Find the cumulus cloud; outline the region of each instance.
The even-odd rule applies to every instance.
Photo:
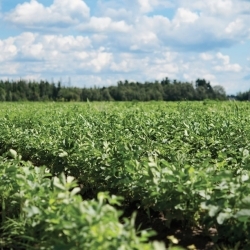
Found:
[[[223,55],[223,54],[219,52],[219,53],[216,54],[216,56],[217,58],[222,60],[223,64],[224,65],[228,65],[230,61],[230,57],[226,55]]]
[[[178,27],[182,24],[185,23],[194,23],[199,17],[199,15],[198,14],[191,11],[187,9],[182,8],[178,8],[175,16],[173,20],[174,25]]]
[[[150,31],[144,32],[137,31],[137,36],[136,36],[132,39],[132,43],[129,50],[134,51],[140,50],[141,51],[145,50],[147,51],[148,49],[151,50],[154,48],[157,48],[159,41],[156,34]]]
[[[158,46],[162,44],[178,49],[197,50],[201,50],[205,49],[209,50],[218,48],[223,45],[230,46],[249,36],[250,36],[250,30],[247,25],[250,21],[250,17],[246,16],[237,19],[233,14],[235,4],[239,7],[235,8],[240,11],[240,5],[232,0],[212,0],[207,2],[196,0],[194,2],[180,1],[183,6],[176,8],[175,14],[172,20],[163,15],[152,15],[148,16],[147,13],[151,12],[160,7],[167,9],[171,5],[170,1],[154,0],[150,1],[146,0],[138,0],[128,4],[128,0],[112,1],[100,1],[98,2],[101,9],[98,16],[90,16],[90,9],[83,0],[54,0],[53,4],[47,7],[36,0],[30,0],[32,1],[17,5],[10,13],[5,14],[6,20],[23,28],[38,30],[41,29],[51,30],[73,26],[76,32],[86,33],[90,33],[97,42],[98,46],[102,42],[108,42],[112,47],[115,42],[121,48],[136,51],[140,48]],[[226,18],[220,18],[224,11],[227,15]],[[98,44],[97,38],[103,38]],[[98,33],[104,35],[98,37]],[[117,9],[111,8],[116,5]]]
[[[233,2],[230,0],[209,0],[211,1],[206,1],[206,6],[207,6],[209,11],[213,14],[218,15],[229,15],[231,13],[233,6]]]
[[[9,38],[7,39],[2,41],[1,39],[0,42],[0,52],[1,50],[0,57],[0,62],[4,62],[9,61],[14,58],[17,53],[17,48],[14,44],[13,42],[14,40],[13,38]]]
[[[40,27],[47,26],[66,27],[78,23],[80,20],[88,18],[90,10],[83,0],[54,0],[52,6],[46,7],[41,3],[35,0],[31,0],[30,2],[26,2],[22,4],[18,4],[11,12],[6,14],[5,19],[15,25],[24,27],[29,28],[34,28],[36,29]]]
[[[208,38],[211,45],[210,48],[214,47],[215,49],[218,44],[225,44],[225,43],[229,46],[234,44],[250,36],[250,30],[248,26],[250,19],[249,12],[247,15],[245,11],[250,9],[250,2],[243,1],[229,0],[219,0],[203,1],[197,0],[191,1],[179,0],[179,5],[183,6],[180,8],[190,11],[199,15],[199,18],[195,17],[197,21],[195,25],[191,24],[187,26],[181,25],[179,30],[183,30],[186,35],[189,31],[191,36],[194,34],[193,30],[197,34],[196,37],[200,37],[200,41],[204,42],[205,38]],[[176,17],[178,13],[178,9],[176,15]]]
[[[153,10],[153,6],[156,1],[154,0],[138,0],[138,2],[140,6],[141,12],[145,12],[145,13],[149,12]]]
[[[93,74],[105,70],[112,60],[112,53],[105,52],[103,48],[96,50],[91,50],[91,43],[88,37],[76,36],[78,37],[57,35],[41,35],[30,33],[24,33],[12,40],[12,46],[19,45],[15,54],[15,60],[20,62],[24,65],[24,61],[27,67],[25,71],[29,74],[37,73],[38,72],[58,75],[71,74],[87,72]],[[9,55],[9,56],[11,60],[11,55]]]
[[[235,2],[237,3],[236,1],[232,0],[212,0],[208,1],[192,0],[194,1],[179,0],[179,5],[184,6],[182,7],[188,8],[192,10],[195,10],[207,15],[224,15],[228,16],[232,14],[232,13],[235,9]]]
[[[110,53],[106,52],[101,49],[101,50],[89,53],[88,57],[88,61],[82,61],[79,68],[81,68],[86,71],[86,70],[91,71],[95,73],[100,72],[108,68],[111,63],[113,59],[113,57],[112,53]]]
[[[39,35],[38,33],[26,32],[16,37],[0,41],[0,48],[4,53],[1,54],[0,61],[2,56],[4,60],[9,60],[14,59],[18,61],[29,60],[39,61],[44,60],[49,60],[58,56],[61,54],[66,55],[72,52],[78,53],[87,48],[91,48],[91,42],[88,37],[78,36],[75,37],[71,35],[66,36],[58,35]]]
[[[81,31],[87,31],[92,33],[107,32],[107,33],[114,32],[127,32],[132,28],[124,21],[114,21],[109,17],[98,17],[92,16],[94,17],[91,17],[89,22],[88,23],[84,23],[80,25],[79,25],[78,29]]]
[[[209,61],[213,59],[214,58],[213,55],[212,55],[208,53],[200,53],[199,55],[201,59],[205,61]]]
[[[217,52],[216,57],[221,60],[222,64],[220,65],[215,66],[214,69],[217,71],[223,71],[236,72],[240,72],[242,68],[241,67],[239,64],[230,64],[230,57],[226,55],[221,54],[223,53],[218,53]]]
[[[3,76],[6,80],[7,79],[11,77],[13,80],[13,76],[15,79],[15,77],[18,73],[20,69],[20,65],[19,63],[7,62],[3,63],[5,64],[0,64],[0,73],[1,79]]]
[[[225,30],[227,34],[228,33],[232,33],[236,30],[237,30],[241,29],[243,24],[242,20],[238,19],[237,19],[234,21],[229,23]]]
[[[144,13],[148,13],[154,11],[155,9],[162,8],[166,8],[173,7],[173,5],[171,1],[161,0],[137,0],[139,7],[140,12]]]

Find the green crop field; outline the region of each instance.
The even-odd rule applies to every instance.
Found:
[[[175,244],[190,249],[208,249],[213,246],[217,249],[250,249],[250,103],[204,101],[206,102],[187,102],[171,103],[167,102],[73,103],[0,103],[0,249],[51,249],[55,250],[82,249],[117,249],[121,250],[138,249],[183,249]],[[198,237],[208,244],[202,248],[198,243]],[[191,229],[190,239],[186,243],[185,234]],[[157,219],[161,226],[154,226]],[[132,212],[137,211],[137,215]]]

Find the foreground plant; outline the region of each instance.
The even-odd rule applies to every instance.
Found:
[[[98,194],[97,200],[83,201],[81,196],[77,195],[79,189],[76,182],[73,177],[65,177],[64,173],[57,177],[51,178],[50,174],[46,173],[46,167],[37,168],[28,163],[21,161],[15,153],[11,150],[13,160],[0,158],[0,177],[7,185],[1,185],[1,193],[0,193],[2,220],[1,225],[1,239],[0,243],[2,248],[35,249],[56,249],[60,250],[89,249],[125,249],[149,249],[147,250],[155,249],[160,250],[165,248],[163,244],[156,242],[152,243],[146,243],[153,232],[141,231],[139,236],[135,229],[134,224],[135,217],[133,216],[131,220],[126,219],[122,225],[119,221],[122,212],[115,209],[113,205],[120,205],[121,198],[114,196],[110,196],[103,192]],[[8,173],[8,180],[5,178]]]

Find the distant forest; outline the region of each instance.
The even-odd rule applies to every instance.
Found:
[[[175,80],[171,81],[168,77],[161,81],[147,82],[144,83],[124,81],[119,81],[116,86],[85,88],[71,87],[62,86],[61,82],[56,83],[51,83],[47,81],[26,81],[21,79],[16,81],[0,80],[0,101],[88,101],[141,101],[162,100],[166,101],[197,100],[211,99],[216,100],[226,100],[227,98],[226,93],[223,87],[219,85],[211,87],[211,84],[204,79],[197,79],[194,84],[186,82],[182,82]],[[249,92],[245,94],[241,93],[236,97],[242,100],[248,100],[250,94]]]

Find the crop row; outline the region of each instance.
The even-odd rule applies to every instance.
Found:
[[[121,213],[113,207],[120,204],[121,198],[114,196],[110,196],[106,193],[98,193],[97,200],[83,201],[79,195],[79,188],[74,178],[69,176],[66,178],[64,174],[52,178],[45,167],[35,167],[30,163],[21,161],[20,156],[14,150],[10,150],[9,155],[14,159],[7,159],[10,157],[0,157],[0,174],[1,184],[0,189],[1,193],[0,197],[1,207],[1,231],[0,247],[6,249],[72,249],[118,249],[123,250],[136,249],[161,250],[165,249],[164,245],[158,242],[146,243],[146,242],[153,232],[141,231],[139,237],[134,227],[134,217],[130,220],[125,220],[122,225],[119,220]]]
[[[6,105],[7,111],[2,111],[0,118],[1,127],[0,136],[0,148],[2,155],[12,148],[22,155],[24,160],[30,160],[36,167],[45,165],[52,176],[60,176],[63,172],[66,176],[72,176],[76,178],[82,195],[88,197],[95,197],[98,193],[107,191],[114,195],[123,196],[126,202],[131,202],[135,201],[149,213],[153,210],[162,212],[169,226],[173,220],[178,220],[193,226],[198,226],[208,230],[211,226],[216,229],[218,233],[213,241],[226,241],[231,244],[235,244],[240,241],[244,245],[249,245],[250,217],[250,175],[249,164],[250,160],[249,151],[250,129],[249,125],[250,119],[248,103],[239,104],[231,103],[210,103],[206,105],[186,102],[177,104],[155,103],[143,104],[139,103],[99,104],[20,104]]]

